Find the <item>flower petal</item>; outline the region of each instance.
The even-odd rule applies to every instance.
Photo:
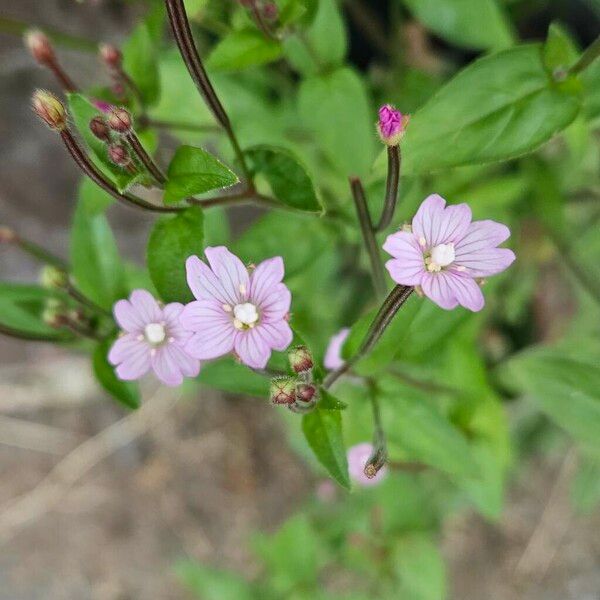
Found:
[[[140,334],[136,333],[128,333],[120,337],[115,341],[110,350],[108,356],[108,360],[112,365],[116,365],[127,359],[130,355],[135,354],[143,348],[147,347],[145,341],[138,339]]]
[[[419,208],[412,222],[413,232],[418,240],[424,238],[428,249],[443,243],[455,243],[463,237],[471,221],[472,215],[470,207],[466,204],[453,205],[445,208],[446,201],[436,193],[426,198]]]
[[[127,336],[125,336],[116,341],[109,355],[109,361],[115,364],[117,357],[119,357],[119,363],[115,370],[118,377],[123,380],[133,380],[138,379],[148,372],[151,366],[150,353],[150,347],[145,343],[140,341],[127,345],[116,345]]]
[[[442,308],[449,310],[455,308],[458,304],[452,283],[451,275],[447,270],[435,273],[426,272],[423,276],[421,284],[422,289],[425,295]]]
[[[225,290],[221,282],[208,266],[201,260],[197,256],[193,255],[186,260],[186,276],[188,285],[194,296],[199,300],[216,300],[222,304],[230,304],[231,300]]]
[[[180,347],[175,344],[167,344],[157,349],[155,354],[152,357],[152,368],[160,381],[169,386],[177,386],[182,383],[184,375],[191,376],[197,375],[199,371],[199,362],[191,357]]]
[[[283,320],[279,320],[279,321],[267,323],[261,323],[256,327],[258,335],[273,349],[280,351],[284,351],[291,343],[293,339],[293,332],[287,321]]]
[[[343,346],[350,333],[350,328],[343,328],[330,339],[326,352],[324,360],[324,365],[327,370],[334,370],[340,368],[345,362],[342,357],[342,352]]]
[[[510,266],[516,257],[512,250],[505,248],[494,248],[488,247],[472,252],[462,253],[459,257],[457,254],[453,267],[465,267],[468,274],[472,277],[485,277],[497,274],[503,271]]]
[[[471,253],[486,248],[497,246],[508,239],[510,236],[510,230],[506,225],[490,220],[473,221],[469,226],[464,236],[455,245],[456,256],[466,253]]]
[[[455,296],[460,305],[474,312],[478,312],[483,308],[485,301],[481,288],[474,279],[468,276],[455,273],[450,275]]]
[[[271,349],[268,343],[259,333],[259,327],[245,331],[239,331],[235,339],[235,352],[243,363],[252,368],[262,369],[266,366],[271,354]]]
[[[260,305],[270,293],[275,286],[281,282],[284,276],[284,265],[282,257],[274,257],[261,262],[252,273],[250,277],[250,297],[253,302]]]
[[[128,300],[123,299],[116,302],[113,308],[113,313],[120,328],[127,332],[141,332],[144,328],[146,324],[139,313],[131,304]]]
[[[205,254],[212,270],[219,279],[224,289],[231,304],[234,305],[247,300],[250,286],[250,279],[247,269],[239,258],[228,250],[225,246],[205,247]]]
[[[185,343],[185,349],[192,357],[202,360],[212,359],[227,354],[232,351],[236,331],[231,318],[215,301],[197,301],[186,305],[180,317],[180,323],[185,330],[193,331],[194,335]]]
[[[161,308],[155,298],[148,291],[141,289],[133,291],[130,296],[130,301],[133,308],[138,314],[145,325],[152,323],[163,321],[163,316]]]
[[[290,309],[291,303],[291,293],[285,284],[279,283],[274,286],[271,291],[263,300],[259,305],[262,322],[274,322],[283,319]]]
[[[423,252],[414,234],[400,231],[392,234],[388,236],[383,246],[384,250],[394,257],[392,260],[387,261],[386,266],[393,280],[397,283],[404,285],[416,285],[420,284],[422,274],[426,271],[425,266]]]
[[[183,327],[180,319],[184,309],[184,305],[180,303],[169,303],[164,307],[163,312],[164,317],[167,327],[167,334],[169,338],[174,338],[177,343],[181,346],[187,342],[191,336],[191,332]]]

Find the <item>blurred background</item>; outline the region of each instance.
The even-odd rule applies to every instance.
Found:
[[[329,492],[287,445],[279,415],[264,401],[203,390],[190,398],[180,392],[147,388],[144,408],[130,415],[105,398],[93,381],[86,358],[42,344],[0,339],[0,599],[178,600],[192,597],[174,573],[174,565],[182,557],[255,576],[260,567],[250,546],[256,531],[271,532],[304,503],[324,502]],[[498,523],[490,523],[474,513],[464,512],[445,523],[441,543],[448,566],[450,597],[454,600],[600,600],[600,513],[577,514],[568,498],[575,465],[573,453],[560,444],[532,457],[513,477],[505,511]],[[136,4],[114,1],[34,0],[0,0],[0,220],[65,257],[67,253],[69,221],[79,174],[52,134],[41,127],[28,107],[32,89],[55,86],[49,74],[35,66],[24,49],[13,20],[62,31],[89,40],[121,42],[143,9]],[[520,3],[518,30],[523,39],[544,39],[550,22],[560,18],[584,47],[598,34],[598,4],[592,0],[533,0]],[[123,255],[140,260],[151,219],[140,213],[121,210],[110,215]],[[380,54],[376,31],[364,35],[365,15],[359,2],[348,2],[352,63],[367,70]],[[435,67],[440,47],[458,63],[470,61],[474,55],[445,47],[444,42],[409,22],[406,33],[418,64]],[[545,303],[540,308],[540,329],[552,330],[554,320],[573,310],[557,274],[549,271],[545,276]],[[36,281],[39,266],[13,249],[1,247],[0,279]],[[77,80],[94,82],[99,70],[94,55],[62,49],[61,60]],[[386,1],[365,3],[385,15]]]

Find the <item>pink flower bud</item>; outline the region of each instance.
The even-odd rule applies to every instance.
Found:
[[[288,357],[292,370],[296,373],[303,373],[311,370],[314,365],[313,357],[309,349],[305,346],[296,346],[289,350]]]
[[[99,52],[101,60],[109,67],[115,69],[120,67],[122,63],[122,54],[120,50],[115,46],[111,44],[101,44],[99,47]]]
[[[267,2],[262,6],[262,11],[264,18],[270,21],[275,21],[278,17],[279,12],[277,5],[273,2]]]
[[[397,146],[404,135],[409,119],[409,115],[404,115],[399,111],[395,109],[392,105],[386,104],[379,109],[379,119],[377,125],[377,129],[380,137],[383,143],[389,146]]]
[[[108,146],[108,154],[110,161],[119,166],[125,167],[131,164],[131,158],[129,154],[128,148],[122,144],[118,143],[113,143]]]
[[[32,97],[32,107],[35,113],[52,129],[58,131],[64,131],[67,127],[67,120],[65,107],[59,99],[53,94],[44,90],[37,90]]]
[[[290,405],[294,403],[296,398],[296,380],[290,377],[276,377],[271,380],[270,393],[270,398],[273,404],[277,404]]]
[[[296,399],[298,402],[306,404],[311,402],[316,401],[315,394],[316,396],[316,389],[314,385],[308,384],[302,384],[298,385],[296,389]]]
[[[110,142],[110,130],[106,121],[103,117],[97,116],[90,120],[89,127],[94,136],[100,140],[106,142]]]
[[[38,64],[43,65],[47,65],[56,61],[55,53],[52,44],[46,35],[42,32],[38,30],[31,30],[25,33],[25,43],[31,54]]]
[[[126,109],[119,107],[114,107],[108,115],[108,126],[114,131],[122,134],[130,131],[132,127],[132,118],[130,114]]]

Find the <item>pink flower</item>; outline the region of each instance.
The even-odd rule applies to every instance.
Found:
[[[408,115],[403,115],[390,104],[386,104],[379,109],[379,119],[377,125],[378,132],[383,143],[390,146],[394,146],[398,144],[403,136],[409,119]]]
[[[293,333],[287,321],[291,300],[291,292],[283,283],[284,265],[281,256],[262,261],[250,274],[240,259],[223,246],[206,248],[205,252],[210,268],[196,256],[189,257],[186,263],[188,285],[198,300],[187,305],[182,313],[181,322],[184,328],[194,333],[185,348],[193,356],[201,360],[213,359],[234,352],[242,362],[253,368],[265,368],[272,350],[284,351],[292,341]]]
[[[453,309],[459,304],[472,311],[480,311],[484,305],[484,297],[476,279],[490,276],[504,271],[516,258],[510,249],[496,247],[510,236],[510,230],[504,225],[490,220],[472,221],[472,211],[466,203],[446,207],[446,201],[440,196],[435,194],[427,197],[418,210],[412,222],[412,231],[401,231],[389,235],[383,247],[393,258],[385,264],[393,280],[402,285],[419,286],[423,293],[442,308]]]
[[[327,370],[334,370],[340,368],[345,362],[342,357],[342,349],[344,344],[350,333],[350,328],[343,328],[330,339],[326,352],[324,360],[324,365]]]
[[[184,377],[196,377],[200,369],[199,361],[186,354],[184,346],[191,335],[180,326],[179,319],[184,307],[179,303],[170,303],[162,308],[150,293],[145,290],[134,290],[128,300],[121,300],[116,303],[113,310],[115,318],[124,333],[113,345],[108,356],[109,362],[116,366],[117,376],[123,380],[135,380],[140,378],[152,369],[161,382],[169,386],[176,386],[182,383]]]
[[[110,113],[113,109],[115,107],[111,104],[105,101],[97,99],[93,99],[95,100],[92,100],[92,104],[99,110],[104,113]]]
[[[364,442],[350,447],[347,452],[347,456],[350,478],[358,485],[366,487],[375,485],[381,482],[387,476],[387,467],[383,466],[374,477],[370,479],[365,475],[364,470],[366,464],[372,453],[374,448],[370,443]]]

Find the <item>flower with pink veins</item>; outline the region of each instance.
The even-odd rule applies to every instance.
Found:
[[[324,367],[329,370],[334,370],[341,367],[346,363],[342,357],[342,351],[344,344],[350,333],[350,328],[343,328],[338,333],[331,337],[324,358]]]
[[[291,293],[282,281],[284,274],[284,265],[281,257],[276,257],[263,261],[250,273],[240,259],[223,246],[205,248],[205,254],[210,267],[196,256],[188,257],[186,264],[188,285],[197,300],[186,306],[181,317],[182,327],[194,333],[185,347],[192,356],[201,360],[213,359],[234,352],[242,362],[252,368],[261,369],[265,367],[273,350],[284,351],[290,344],[294,335],[287,321],[291,300]]]
[[[472,221],[472,212],[467,204],[446,206],[446,202],[440,195],[434,194],[427,197],[419,208],[412,222],[412,231],[400,231],[389,235],[383,247],[393,258],[386,263],[386,267],[395,283],[408,286],[418,286],[427,297],[444,309],[452,309],[459,305],[473,311],[480,311],[484,305],[484,298],[478,280],[504,271],[516,259],[511,249],[496,247],[510,237],[509,227],[491,220]]]
[[[160,381],[169,386],[176,386],[182,383],[184,377],[196,377],[200,369],[200,362],[188,354],[183,347],[192,335],[181,327],[179,319],[184,307],[181,303],[170,303],[162,308],[152,295],[145,290],[134,290],[128,300],[119,300],[114,306],[113,312],[116,320],[124,332],[113,345],[108,356],[109,362],[116,366],[116,375],[123,380],[135,380],[140,378],[152,369]]]
[[[365,467],[374,450],[373,445],[367,442],[363,442],[353,446],[347,450],[347,459],[350,478],[357,484],[364,487],[372,486],[381,482],[387,475],[387,467],[383,466],[376,474],[373,478],[369,478],[364,472]]]

